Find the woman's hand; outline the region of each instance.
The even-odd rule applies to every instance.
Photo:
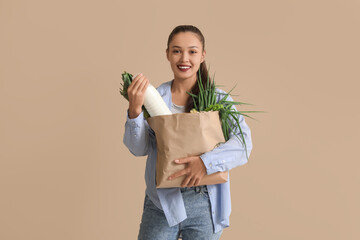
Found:
[[[127,90],[129,101],[129,118],[133,119],[137,117],[142,111],[142,105],[144,104],[144,100],[145,92],[149,84],[149,80],[141,73],[139,75],[135,77],[132,82],[129,86]]]
[[[191,157],[187,157],[174,160],[175,163],[180,164],[186,164],[187,162],[187,167],[184,169],[175,173],[168,178],[169,180],[185,175],[187,176],[185,178],[181,185],[181,187],[190,187],[198,185],[203,177],[207,174],[205,165],[204,164],[202,160],[199,156],[189,156]]]

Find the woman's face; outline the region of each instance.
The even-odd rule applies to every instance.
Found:
[[[169,60],[175,78],[180,79],[192,79],[196,82],[196,74],[199,68],[201,63],[204,61],[206,52],[202,50],[202,44],[196,34],[189,32],[180,32],[174,36],[172,40],[169,44],[169,47],[166,51],[167,55],[167,59]]]

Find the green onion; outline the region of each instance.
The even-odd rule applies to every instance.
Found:
[[[216,87],[219,85],[215,85],[214,76],[212,82],[209,81],[209,76],[208,76],[205,90],[202,83],[200,70],[199,68],[197,81],[199,88],[199,93],[200,94],[196,95],[191,92],[187,92],[193,99],[194,105],[194,109],[191,110],[191,112],[214,111],[219,111],[219,115],[225,140],[229,140],[229,136],[230,132],[234,134],[240,141],[245,148],[246,155],[248,160],[248,156],[246,144],[242,129],[241,129],[239,120],[239,116],[242,115],[253,119],[254,118],[242,113],[249,113],[262,112],[260,111],[237,111],[231,107],[235,105],[253,105],[248,103],[232,101],[227,100],[227,98],[236,85],[227,93],[222,93],[216,92]],[[218,103],[216,103],[217,95],[224,95]],[[241,136],[240,137],[235,133],[238,128]],[[233,123],[236,125],[233,127]]]

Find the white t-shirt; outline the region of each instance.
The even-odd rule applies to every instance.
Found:
[[[185,106],[180,106],[173,103],[172,104],[171,111],[173,114],[176,113],[184,113],[185,111]]]

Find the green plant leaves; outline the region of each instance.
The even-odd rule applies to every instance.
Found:
[[[122,77],[123,83],[120,83],[122,87],[122,88],[119,89],[120,94],[127,100],[129,101],[128,95],[127,91],[129,86],[132,82],[133,78],[133,75],[125,71],[122,73]],[[151,117],[150,116],[148,112],[144,106],[142,106],[143,113],[145,118]]]
[[[231,133],[236,136],[245,148],[246,155],[248,159],[247,149],[244,135],[240,125],[239,119],[240,115],[255,119],[244,113],[250,113],[261,112],[259,111],[237,111],[234,105],[254,105],[252,104],[243,102],[231,101],[227,100],[228,96],[233,95],[229,93],[231,93],[236,86],[236,85],[227,93],[216,92],[216,87],[221,85],[216,85],[214,80],[215,74],[211,83],[208,75],[206,84],[206,88],[204,88],[201,78],[201,73],[199,68],[197,81],[199,88],[199,93],[200,94],[196,95],[190,92],[186,92],[193,98],[194,107],[198,112],[205,111],[219,111],[219,115],[225,140],[229,140],[229,134]],[[220,98],[220,95],[225,95],[216,103],[218,95]],[[241,133],[238,136],[237,132]]]

